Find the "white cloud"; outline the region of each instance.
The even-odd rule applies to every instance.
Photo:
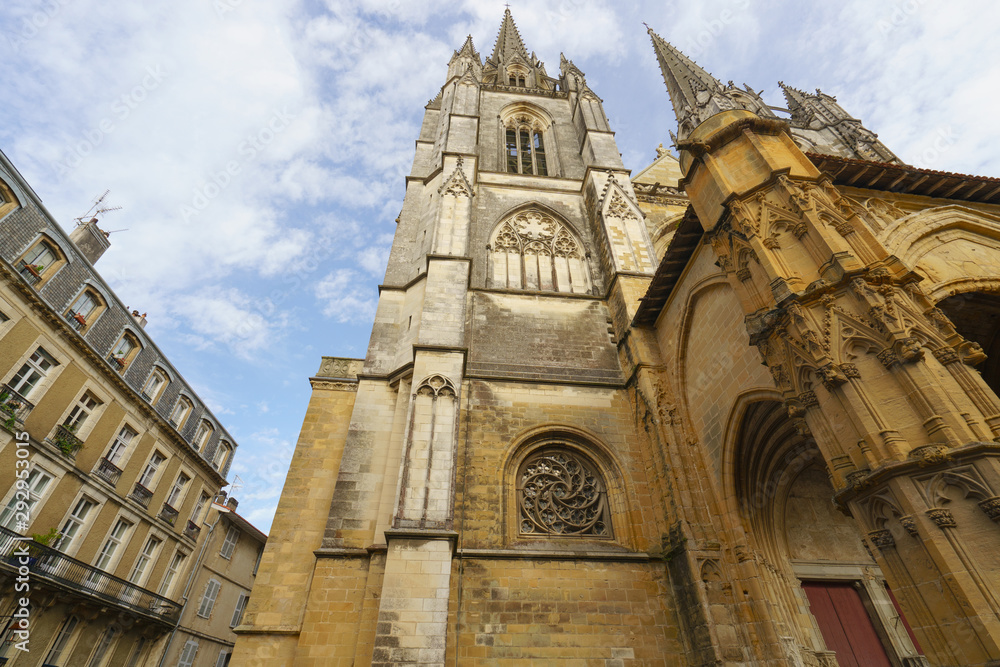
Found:
[[[217,341],[229,347],[232,352],[243,358],[249,358],[259,351],[273,348],[282,337],[287,326],[287,313],[277,310],[264,314],[255,300],[235,288],[212,287],[199,290],[190,294],[178,294],[172,299],[174,315],[185,321],[187,329],[204,340]]]
[[[370,287],[368,281],[361,281],[355,271],[348,269],[338,269],[318,282],[314,288],[316,297],[324,303],[323,314],[343,323],[362,324],[369,324],[373,321],[377,302],[377,295]]]

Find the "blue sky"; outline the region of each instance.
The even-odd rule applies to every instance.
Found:
[[[111,203],[125,208],[106,217],[104,228],[118,231],[97,267],[129,306],[148,313],[148,331],[240,443],[233,471],[242,477],[241,514],[268,531],[309,395],[308,381],[323,355],[363,357],[423,109],[444,82],[447,60],[470,33],[483,58],[491,52],[505,4],[498,1],[177,0],[170,3],[110,3],[93,0],[6,0],[0,7],[0,86],[0,145],[67,229],[109,187]],[[525,42],[557,76],[561,51],[586,73],[590,86],[602,97],[626,165],[636,172],[648,164],[675,125],[643,20],[720,79],[750,84],[776,106],[784,105],[776,82],[832,94],[906,162],[942,170],[1000,177],[999,129],[992,117],[1000,97],[1000,43],[993,37],[999,13],[994,2],[860,1],[818,3],[736,0],[617,3],[595,0],[511,1],[511,10]]]

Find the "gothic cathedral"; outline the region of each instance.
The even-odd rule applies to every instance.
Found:
[[[907,166],[830,96],[783,86],[788,109],[775,110],[750,88],[724,85],[650,30],[677,122],[678,159],[666,151],[635,176],[623,164],[601,103],[581,70],[563,56],[556,77],[524,46],[508,9],[490,57],[483,60],[469,38],[451,58],[441,91],[427,105],[365,360],[324,357],[312,383],[312,397],[232,662],[242,666],[419,665],[988,666],[1000,661],[1000,181]]]

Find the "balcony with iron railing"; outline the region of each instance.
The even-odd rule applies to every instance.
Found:
[[[106,356],[113,369],[119,373],[123,373],[125,368],[125,363],[124,359],[118,356],[117,357],[113,351]]]
[[[33,286],[41,281],[41,274],[38,266],[28,263],[22,259],[18,264],[18,270],[20,274],[28,283],[28,284]]]
[[[57,427],[55,434],[47,440],[54,446],[65,456],[71,459],[75,459],[78,452],[83,446],[83,441],[74,434],[75,427],[68,425],[62,424]]]
[[[200,532],[200,526],[196,523],[189,520],[183,534],[188,537],[196,541]]]
[[[164,503],[158,516],[166,521],[173,526],[179,513],[178,510],[167,503]]]
[[[27,567],[31,575],[33,591],[38,582],[46,582],[61,590],[68,591],[89,600],[98,602],[100,606],[113,606],[131,611],[151,620],[165,624],[175,624],[180,611],[180,605],[171,600],[70,557],[52,548],[24,538],[7,528],[0,527],[0,568],[14,575],[18,573],[20,567]]]
[[[140,483],[136,483],[129,496],[143,507],[148,509],[153,494],[154,493]]]
[[[9,430],[13,430],[17,427],[23,424],[28,415],[34,407],[34,404],[29,401],[8,385],[0,385],[0,423]]]
[[[85,317],[71,309],[66,312],[65,318],[72,328],[78,331],[82,331],[87,325]]]
[[[122,474],[122,470],[106,458],[102,458],[94,469],[93,474],[107,482],[112,486],[116,486]]]

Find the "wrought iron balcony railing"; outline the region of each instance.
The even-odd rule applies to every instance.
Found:
[[[36,266],[28,263],[24,260],[21,260],[18,265],[18,269],[20,274],[30,285],[34,286],[41,281],[41,275]]]
[[[8,385],[0,385],[0,422],[10,430],[14,429],[17,425],[23,425],[25,419],[34,407],[34,404],[29,401]]]
[[[106,458],[102,458],[92,472],[97,476],[107,482],[112,486],[116,486],[119,479],[123,471]]]
[[[20,567],[27,567],[38,580],[46,581],[88,599],[99,601],[102,606],[111,605],[127,609],[152,619],[171,624],[175,622],[180,612],[180,605],[171,600],[70,557],[50,547],[22,538],[19,534],[0,526],[0,568],[17,573]]]
[[[178,510],[167,503],[164,503],[159,514],[159,516],[173,526],[179,513]]]
[[[88,325],[84,316],[72,310],[68,310],[65,317],[70,326],[79,331],[81,331]]]
[[[200,526],[197,524],[189,520],[186,527],[184,531],[184,535],[196,541],[200,532]]]
[[[65,425],[58,425],[55,435],[50,438],[50,442],[62,452],[62,454],[71,459],[75,459],[77,453],[83,446],[83,441],[73,433],[73,427]]]
[[[123,373],[125,366],[125,362],[122,358],[115,356],[114,352],[112,352],[107,355],[107,359],[113,368],[119,373]]]
[[[136,483],[130,495],[130,497],[144,507],[148,509],[153,493],[140,483]]]

